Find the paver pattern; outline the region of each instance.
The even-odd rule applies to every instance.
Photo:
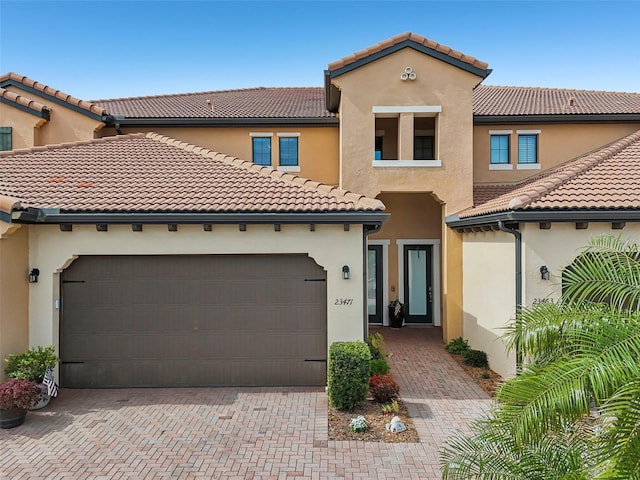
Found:
[[[45,409],[29,413],[24,424],[18,428],[0,431],[0,479],[79,479],[83,480],[154,479],[435,479],[440,478],[438,449],[451,432],[468,429],[468,424],[490,406],[491,400],[441,348],[441,329],[408,327],[400,330],[381,329],[391,353],[390,364],[421,439],[421,443],[403,444],[370,443],[351,441],[329,441],[327,435],[327,395],[322,388],[242,388],[63,390]]]

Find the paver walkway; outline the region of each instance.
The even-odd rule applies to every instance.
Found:
[[[381,329],[392,355],[390,362],[394,376],[401,386],[401,396],[407,405],[422,443],[392,444],[327,440],[327,398],[323,388],[213,388],[179,389],[65,390],[45,409],[29,413],[24,424],[18,428],[0,431],[0,479],[71,479],[75,480],[162,479],[439,479],[438,448],[451,432],[466,429],[469,422],[490,406],[490,400],[441,348],[440,329],[408,327],[400,330]]]

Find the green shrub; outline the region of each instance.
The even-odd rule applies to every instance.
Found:
[[[384,359],[372,359],[370,363],[370,374],[371,376],[383,374],[388,374],[390,369],[388,362]]]
[[[374,400],[379,403],[388,403],[397,398],[399,391],[399,386],[394,380],[391,375],[375,375],[370,378],[369,387],[371,394]]]
[[[469,366],[483,368],[488,369],[489,367],[487,355],[484,351],[469,349],[463,353],[463,363]]]
[[[468,342],[461,337],[457,337],[449,342],[445,347],[448,352],[452,354],[461,354],[470,349]]]
[[[328,396],[330,405],[339,410],[350,410],[361,404],[367,397],[370,376],[369,372],[371,356],[368,346],[362,340],[352,342],[336,342],[331,345],[329,350],[328,371]]]
[[[54,346],[49,346],[45,347],[39,346],[30,349],[22,353],[10,354],[6,360],[6,364],[5,372],[9,378],[28,380],[38,383],[41,383],[48,367],[52,369],[56,366],[58,359],[56,355]]]
[[[373,359],[383,359],[384,355],[385,345],[383,336],[378,332],[377,333],[370,335],[367,340],[367,343]]]

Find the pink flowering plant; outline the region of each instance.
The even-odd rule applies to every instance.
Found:
[[[0,410],[8,410],[13,408],[28,409],[40,400],[42,395],[40,388],[36,383],[28,380],[15,379],[11,379],[0,384]]]

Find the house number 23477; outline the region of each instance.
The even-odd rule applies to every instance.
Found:
[[[335,299],[335,301],[334,305],[346,306],[347,305],[352,305],[353,301],[353,299],[352,298],[349,298],[345,299]]]

